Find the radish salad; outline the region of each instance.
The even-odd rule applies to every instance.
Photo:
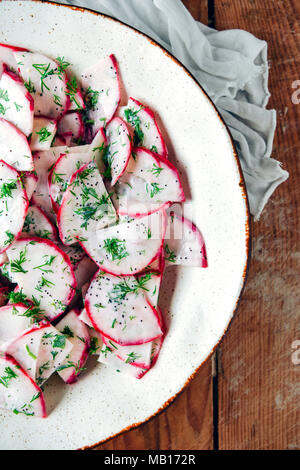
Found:
[[[0,298],[0,406],[18,414],[41,417],[47,417],[42,385],[55,373],[67,384],[75,383],[86,368],[89,355],[97,355],[99,363],[139,380],[155,365],[167,333],[163,313],[159,306],[159,293],[165,268],[173,265],[207,267],[206,251],[202,235],[193,222],[175,212],[171,206],[186,201],[179,172],[169,159],[168,150],[155,114],[146,104],[133,97],[122,101],[118,64],[114,54],[104,58],[77,77],[72,72],[71,65],[64,56],[50,58],[40,53],[0,43],[0,263],[1,275]]]

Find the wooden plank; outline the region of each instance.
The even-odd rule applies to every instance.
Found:
[[[202,367],[196,376],[189,385],[170,407],[147,423],[135,429],[113,439],[97,447],[96,450],[106,449],[106,450],[165,449],[213,449],[213,415],[212,392],[211,361],[209,360]],[[208,19],[207,0],[184,0],[183,2],[195,18],[207,24]]]
[[[300,209],[300,141],[299,137],[300,123],[300,104],[293,104],[291,98],[293,92],[292,85],[295,79],[300,79],[299,68],[300,9],[299,2],[287,0],[283,1],[233,0],[215,0],[216,29],[239,28],[246,29],[260,38],[268,41],[270,64],[270,88],[272,95],[269,106],[278,110],[278,123],[273,154],[290,172],[290,178],[273,195],[259,222],[253,224],[253,257],[247,284],[238,313],[221,345],[219,371],[219,445],[221,449],[300,449],[300,415],[299,410],[300,398],[299,365],[292,364],[292,342],[300,339],[300,297],[299,293],[300,261],[299,221]]]
[[[208,0],[181,0],[188,9],[194,18],[201,22],[205,24],[208,24]]]

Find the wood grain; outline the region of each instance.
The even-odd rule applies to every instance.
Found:
[[[299,366],[292,364],[292,341],[300,339],[300,297],[299,292],[300,262],[300,239],[299,232],[300,198],[300,137],[300,105],[293,104],[291,100],[293,80],[300,79],[299,59],[300,6],[298,1],[244,0],[215,0],[216,29],[239,28],[246,29],[262,39],[267,40],[270,62],[270,88],[272,95],[269,105],[278,111],[278,122],[272,158],[278,159],[290,173],[290,179],[277,189],[264,211],[260,221],[253,224],[253,254],[249,277],[240,307],[228,333],[223,340],[219,353],[219,445],[221,449],[300,449],[300,395]]]

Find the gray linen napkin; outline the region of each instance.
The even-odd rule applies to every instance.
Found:
[[[64,0],[60,2],[89,8],[107,14],[124,22],[149,35],[169,51],[184,64],[207,92],[221,113],[233,136],[239,155],[247,188],[251,213],[257,221],[266,203],[278,185],[288,178],[288,172],[282,169],[280,162],[270,158],[276,124],[276,111],[265,109],[270,95],[268,85],[267,43],[242,30],[234,30],[216,31],[194,20],[180,0]]]

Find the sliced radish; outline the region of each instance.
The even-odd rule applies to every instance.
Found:
[[[205,244],[202,235],[196,226],[189,220],[172,212],[168,216],[168,223],[164,245],[164,253],[166,266],[173,265],[177,265],[201,267],[208,267]]]
[[[66,359],[61,364],[57,371],[60,376],[66,383],[70,384],[76,381],[86,362],[88,357],[90,340],[89,331],[88,327],[78,318],[78,312],[75,310],[71,310],[56,326],[57,329],[66,336],[73,346],[72,350]]]
[[[27,236],[29,235],[48,239],[53,241],[57,241],[57,232],[55,227],[47,216],[40,207],[36,206],[29,206],[25,219],[22,231],[23,235]]]
[[[136,277],[138,282],[143,284],[143,285],[144,294],[154,308],[158,309],[158,300],[160,287],[162,279],[162,273],[153,272],[150,272],[146,273],[140,274]]]
[[[81,114],[77,112],[71,112],[73,113],[68,113],[63,116],[59,121],[57,131],[58,135],[64,136],[68,134],[70,137],[69,146],[75,146],[77,142],[83,139],[85,130],[84,125]]]
[[[12,356],[24,369],[28,374],[38,385],[42,385],[62,364],[73,348],[72,343],[48,322],[43,321],[24,331],[11,341],[1,346],[1,349]]]
[[[103,336],[102,339],[104,344],[110,348],[111,348],[115,355],[126,363],[145,369],[149,369],[150,367],[153,356],[154,342],[147,343],[133,346],[122,346]],[[158,298],[160,286],[161,284],[162,274],[154,273],[145,273],[137,276],[137,281],[141,286],[140,294],[146,297],[154,308],[158,309]],[[161,343],[160,338],[157,338],[156,343]]]
[[[1,65],[6,64],[13,72],[17,72],[18,65],[15,58],[14,53],[18,51],[28,51],[25,49],[20,47],[4,44],[0,44],[0,75],[1,77],[2,69]]]
[[[102,335],[102,339],[105,346],[109,347],[117,357],[127,364],[130,364],[136,367],[146,369],[150,369],[151,360],[152,342],[150,342],[138,345],[128,346],[122,346],[111,340]]]
[[[168,155],[167,148],[158,125],[154,114],[151,109],[133,98],[130,96],[127,106],[121,109],[121,115],[130,126],[132,131],[133,145],[136,147],[144,147],[166,158]]]
[[[115,56],[111,55],[90,68],[81,76],[82,85],[85,91],[85,101],[88,112],[89,118],[92,122],[92,135],[94,136],[99,129],[100,128],[105,126],[113,117],[120,101],[120,87],[117,63]]]
[[[64,71],[66,63],[61,58],[57,58],[57,62],[44,55],[38,53],[24,52],[16,52],[14,55],[17,62],[19,72],[25,83],[25,86],[34,98],[34,111],[35,115],[39,115],[46,116],[52,119],[58,119],[67,109],[69,105],[69,98],[66,94],[67,90],[66,86],[67,78]]]
[[[40,207],[47,215],[51,220],[55,220],[54,213],[48,187],[48,178],[51,171],[56,162],[61,155],[67,151],[67,146],[57,147],[52,148],[48,151],[39,152],[34,155],[34,162],[35,170],[37,174],[38,178],[38,182],[33,194],[32,199],[32,203]]]
[[[27,195],[28,200],[30,201],[38,183],[38,178],[35,172],[21,172],[20,175],[21,178]]]
[[[34,381],[36,381],[37,375],[37,363],[41,340],[43,333],[42,329],[46,326],[42,323],[41,324],[31,325],[26,329],[21,331],[11,339],[1,345],[1,350],[10,355],[15,359]]]
[[[22,413],[28,416],[35,416],[43,418],[47,417],[45,403],[42,391],[13,358],[7,355],[4,355],[0,357],[0,384],[2,385],[0,393],[0,407],[8,409],[12,411],[16,414]]]
[[[5,67],[0,82],[0,114],[8,121],[15,125],[24,135],[29,136],[33,128],[33,121],[34,103],[30,94],[19,77]]]
[[[89,161],[94,161],[97,165],[100,173],[104,177],[106,170],[106,165],[104,161],[106,157],[107,147],[107,141],[105,132],[102,127],[96,134],[89,146],[88,154],[89,156]]]
[[[33,324],[34,320],[29,311],[31,308],[21,303],[15,304],[9,304],[4,306],[0,308],[0,345],[11,340],[15,337],[19,335],[22,331],[28,328]]]
[[[129,222],[121,223],[117,225],[100,230],[90,235],[87,240],[79,240],[81,245],[100,268],[104,271],[117,275],[129,275],[136,274],[142,271],[160,255],[166,228],[166,218],[164,210],[145,217],[137,218]]]
[[[164,158],[160,157],[146,149],[142,148],[135,148],[133,151],[133,156],[127,166],[126,171],[119,181],[117,188],[118,209],[118,213],[131,216],[142,215],[153,212],[173,202],[183,202],[185,198],[179,175],[177,170],[169,161]]]
[[[35,116],[33,123],[33,127],[32,134],[30,142],[30,146],[32,151],[46,151],[50,149],[53,140],[56,133],[57,127],[57,123],[55,120],[42,116]]]
[[[28,199],[18,172],[12,167],[0,159],[0,242],[0,254],[6,251],[19,235],[21,233],[24,221],[29,205]]]
[[[90,347],[89,354],[92,355],[99,355],[103,344],[102,337],[101,333],[100,333],[93,328],[91,321],[88,315],[87,314],[85,309],[83,309],[78,317],[80,321],[87,325],[88,327],[90,339]]]
[[[62,201],[65,192],[68,186],[69,181],[72,175],[80,168],[84,165],[90,162],[90,157],[88,153],[83,152],[77,153],[70,153],[68,152],[60,156],[49,174],[48,183],[49,191],[52,202],[53,207],[55,211],[58,211]]]
[[[112,349],[114,349],[104,345],[100,351],[100,354],[98,360],[101,363],[107,365],[112,368],[119,373],[123,373],[137,379],[141,379],[144,375],[147,370],[136,367],[131,364],[125,362],[120,359],[113,353]]]
[[[81,110],[85,108],[85,105],[83,97],[80,88],[80,86],[75,76],[72,76],[72,77],[68,79],[66,86],[67,90],[66,94],[69,96],[70,102],[70,107],[69,105],[68,111],[76,111]]]
[[[78,239],[86,239],[97,230],[101,229],[110,225],[116,221],[116,213],[95,163],[91,162],[78,169],[70,179],[61,204],[57,217],[57,222],[61,240],[66,244],[72,244]]]
[[[123,278],[118,277],[107,274],[99,270],[94,277],[85,296],[85,308],[94,328],[111,340],[124,346],[141,344],[149,342],[162,335],[159,315],[149,302],[147,298],[143,295],[144,283],[138,282],[134,276]]]
[[[63,313],[74,296],[76,285],[76,281],[70,261],[66,254],[59,249],[54,243],[49,240],[35,237],[19,239],[7,252],[10,263],[10,268],[13,273],[15,281],[23,290],[29,299],[36,299],[41,309],[49,320],[53,320]]]
[[[2,160],[9,164],[15,168],[20,171],[31,171],[34,169],[32,156],[30,148],[27,140],[25,135],[15,126],[13,124],[2,118],[0,118],[0,153]]]
[[[124,121],[118,117],[114,117],[106,127],[106,135],[107,139],[108,149],[106,157],[111,176],[111,185],[114,186],[125,170],[129,161],[131,153],[131,138],[127,127]]]

